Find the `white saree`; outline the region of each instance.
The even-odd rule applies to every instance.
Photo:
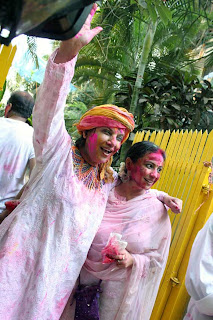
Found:
[[[171,226],[167,211],[163,204],[158,200],[153,192],[149,191],[145,194],[128,201],[124,198],[117,195],[114,188],[110,193],[105,214],[100,227],[91,247],[85,264],[81,273],[81,282],[85,284],[93,284],[98,282],[98,279],[102,279],[102,286],[103,292],[100,299],[100,320],[148,320],[150,317],[167,260],[169,249],[171,234]],[[122,269],[117,267],[115,263],[107,264],[103,264],[101,252],[107,242],[111,232],[122,234],[122,240],[128,241],[127,249],[134,258],[134,264],[132,268]]]

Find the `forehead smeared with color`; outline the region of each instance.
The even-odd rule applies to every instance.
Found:
[[[159,166],[163,165],[164,159],[163,153],[164,154],[161,149],[160,149],[155,152],[147,153],[141,158],[147,161],[152,161],[156,162]]]

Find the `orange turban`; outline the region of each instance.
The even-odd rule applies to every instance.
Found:
[[[125,134],[122,143],[126,141],[128,137],[130,132],[134,129],[134,122],[133,115],[126,110],[125,108],[121,108],[114,105],[107,104],[105,105],[97,106],[87,111],[81,118],[79,122],[75,124],[79,133],[82,134],[83,131],[88,130],[99,127],[121,128],[125,130]]]

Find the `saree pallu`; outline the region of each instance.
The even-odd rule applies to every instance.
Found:
[[[100,227],[94,239],[83,268],[81,272],[81,279],[84,284],[93,284],[98,282],[98,279],[102,279],[102,286],[103,292],[100,298],[100,320],[147,320],[150,318],[168,256],[171,234],[171,227],[170,220],[165,207],[151,190],[142,195],[128,201],[124,198],[116,194],[114,188],[110,193],[105,214]],[[122,240],[128,241],[127,249],[132,255],[134,259],[134,263],[132,267],[123,269],[116,266],[116,263],[107,264],[103,264],[101,252],[106,245],[111,232],[122,233]]]

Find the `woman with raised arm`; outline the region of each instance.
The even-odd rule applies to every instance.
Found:
[[[115,174],[110,169],[111,158],[125,140],[134,127],[133,116],[125,110],[112,105],[106,105],[93,108],[84,115],[77,126],[82,138],[78,144],[74,146],[65,128],[63,111],[71,80],[73,76],[76,57],[80,49],[91,41],[93,37],[99,33],[102,28],[90,29],[90,24],[96,8],[94,3],[91,13],[77,36],[61,43],[60,48],[54,52],[50,58],[46,69],[44,81],[39,89],[33,115],[34,137],[34,145],[37,163],[29,182],[21,198],[21,202],[17,207],[3,222],[0,226],[0,319],[11,320],[59,320],[87,255],[89,248],[101,222],[105,208],[109,192],[116,182]]]
[[[58,320],[62,312],[84,262],[89,248],[102,219],[109,191],[116,182],[112,173],[109,168],[113,154],[118,151],[121,145],[127,138],[129,133],[134,127],[133,116],[125,110],[111,105],[96,107],[86,113],[82,118],[77,126],[78,130],[83,134],[79,146],[74,146],[65,128],[63,111],[71,80],[73,76],[77,53],[85,45],[99,32],[101,28],[90,29],[91,19],[96,9],[95,4],[78,36],[62,43],[59,49],[51,56],[47,66],[44,80],[39,89],[33,114],[34,138],[34,144],[37,164],[18,206],[3,222],[0,226],[0,319],[15,320]]]

